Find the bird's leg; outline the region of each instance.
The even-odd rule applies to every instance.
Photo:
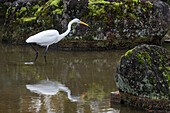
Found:
[[[44,55],[45,62],[47,65],[46,55],[48,48],[48,47],[47,45]]]
[[[36,55],[35,60],[34,58],[34,62],[35,62],[38,56],[38,51],[34,48],[32,44],[30,44],[32,48],[33,48],[36,53],[34,56]]]

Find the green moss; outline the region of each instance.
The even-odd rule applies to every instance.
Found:
[[[137,59],[138,57],[138,62],[144,64],[144,59],[145,59],[147,64],[149,65],[149,69],[151,69],[151,61],[149,53],[148,54],[145,50],[145,52],[139,51],[136,55]],[[133,50],[136,48],[134,48],[130,50],[125,53],[125,57],[128,58],[130,57],[128,56],[133,54]]]
[[[15,13],[16,15],[17,18],[19,14],[18,12]]]
[[[144,2],[147,4],[142,5],[141,3],[140,6],[143,11],[146,12],[148,10],[148,8],[152,8],[153,7],[153,4],[149,1]],[[146,7],[146,5],[149,7]],[[147,5],[148,4],[148,5]]]
[[[128,58],[130,57],[128,56],[133,54],[133,50],[130,50],[126,52],[125,55],[126,58]]]
[[[98,17],[98,18],[103,20],[103,22],[107,22],[107,17],[106,10],[108,13],[108,10],[113,11],[114,9],[115,13],[115,17],[120,18],[126,18],[127,16],[131,17],[136,20],[138,19],[136,12],[137,13],[136,11],[141,9],[142,10],[146,12],[147,10],[149,10],[147,9],[152,7],[152,3],[150,2],[146,2],[144,6],[143,3],[139,0],[125,0],[125,2],[124,3],[120,2],[121,3],[117,2],[112,2],[101,0],[87,0],[89,1],[88,4],[88,9],[90,10],[89,14],[90,16],[94,16]],[[123,4],[125,6],[125,10],[123,12],[121,8],[122,7]],[[150,5],[145,5],[148,4]],[[134,4],[135,2],[135,6]]]
[[[20,19],[24,22],[30,22],[36,20],[36,17],[30,17],[24,18],[24,17]]]
[[[89,1],[88,5],[99,4],[110,4],[110,2],[109,1],[99,0],[87,0]]]
[[[116,83],[121,92],[129,93],[140,97],[145,98],[160,99],[167,100],[169,99],[168,90],[166,89],[170,88],[170,72],[169,61],[166,65],[167,59],[168,58],[163,56],[167,53],[164,54],[165,50],[163,49],[161,50],[156,47],[152,45],[153,46],[146,45],[146,46],[139,47],[141,46],[135,47],[138,49],[132,50],[134,51],[130,50],[124,54],[127,57],[122,57],[119,65],[117,70],[116,79]],[[162,59],[162,62],[159,61],[159,59]],[[168,66],[168,67],[165,66],[169,65]]]
[[[88,7],[88,9],[90,9],[89,15],[95,16],[105,13],[105,9],[103,8],[105,8],[105,4],[110,4],[110,2],[102,0],[96,0],[98,1],[94,0],[89,0]],[[101,6],[100,7],[95,4],[101,4]]]
[[[152,8],[153,6],[153,5],[150,1],[146,1],[147,4],[149,4],[149,7]]]
[[[160,70],[163,68],[161,67],[157,68]]]
[[[169,85],[170,85],[170,72],[167,71],[165,71],[162,73],[163,75],[167,80]],[[170,69],[168,70],[170,71]]]
[[[151,50],[151,48],[149,47],[145,47],[149,50]]]
[[[60,6],[57,4],[61,1],[59,0],[50,0],[48,4],[50,5],[48,6],[55,6],[57,8],[51,12],[53,12],[53,15],[54,13],[57,14],[61,15],[64,9],[64,5]]]
[[[12,7],[9,7],[6,12],[6,19],[8,17],[9,11],[11,8]]]
[[[124,3],[120,2],[120,3],[115,2],[110,3],[114,6],[118,7],[122,5]]]
[[[38,8],[34,15],[35,16],[37,16],[39,13],[43,8],[43,6],[42,6]]]
[[[12,7],[13,12],[15,12],[16,8],[17,7]]]
[[[142,53],[139,53],[139,51],[136,55],[138,59],[138,62],[144,64],[144,61]]]
[[[151,69],[151,61],[149,53],[145,52],[145,57],[146,61],[149,66],[149,69]]]
[[[105,11],[106,13],[106,9],[105,8],[112,10],[113,9],[117,9],[121,4],[122,6],[122,2],[120,3],[114,2],[110,2],[102,0],[89,0],[88,7],[89,11],[90,9],[89,15],[92,16],[96,16],[102,18],[105,23],[107,21],[107,17]]]
[[[64,9],[57,9],[53,11],[53,14],[57,14],[62,15]]]
[[[46,4],[40,7],[39,6],[37,10],[34,15],[34,16],[38,16],[40,14],[44,15],[43,14],[45,13],[46,9],[51,7],[54,6],[56,7],[51,11],[53,14],[57,14],[62,15],[64,9],[64,5],[60,6],[57,4],[61,1],[59,0],[49,0],[49,1],[45,3]]]
[[[137,2],[136,3],[140,2],[140,0],[133,0],[133,2]]]
[[[34,7],[33,5],[33,10],[36,10],[40,8],[40,6],[39,5],[35,5]]]
[[[28,9],[26,7],[22,7],[20,10],[20,13],[22,13]]]
[[[134,47],[134,48],[126,52],[125,55],[126,58],[128,58],[130,57],[128,56],[133,54],[133,50],[137,47]]]
[[[54,6],[53,5],[57,7],[58,7],[58,2],[59,4],[60,0],[50,0],[51,4],[50,2],[50,6]]]
[[[159,57],[159,61],[162,62],[163,60],[162,56],[160,59]]]
[[[130,13],[129,12],[129,16],[136,20],[137,20],[137,18],[134,14]]]

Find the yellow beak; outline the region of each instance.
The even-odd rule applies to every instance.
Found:
[[[80,23],[85,25],[87,26],[89,25],[83,22],[81,20]]]

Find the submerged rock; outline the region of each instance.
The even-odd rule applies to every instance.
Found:
[[[144,43],[161,44],[161,40],[168,30],[169,25],[170,21],[170,13],[168,5],[165,3],[160,1],[146,0],[119,0],[121,1],[113,0],[68,0],[43,0],[39,1],[35,0],[18,0],[17,2],[13,2],[6,12],[6,18],[5,25],[4,29],[3,40],[17,40],[23,41],[30,36],[38,32],[48,29],[57,29],[61,34],[67,29],[67,25],[70,20],[74,18],[78,18],[85,22],[89,24],[89,28],[81,26],[73,26],[72,32],[69,34],[65,40],[73,40],[84,41],[109,41],[109,43],[99,46],[99,48],[104,48],[111,49],[117,47],[132,47],[136,45]],[[61,42],[62,47],[67,44]],[[91,47],[88,44],[87,47]],[[77,46],[77,44],[72,44]]]
[[[121,98],[125,103],[139,107],[148,109],[169,110],[170,94],[169,96],[170,84],[170,52],[167,50],[161,47],[154,45],[141,45],[132,49],[125,53],[122,57],[119,65],[118,65],[115,77],[116,84],[120,92]]]

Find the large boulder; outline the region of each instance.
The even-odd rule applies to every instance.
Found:
[[[126,102],[129,104],[143,108],[152,109],[165,110],[169,110],[170,94],[169,96],[170,86],[170,52],[167,50],[161,47],[154,45],[140,45],[128,51],[121,57],[120,64],[118,65],[115,77],[116,84],[121,94],[121,97],[122,101]]]
[[[168,30],[169,25],[170,21],[170,13],[168,5],[164,2],[151,0],[119,0],[121,1],[113,0],[76,0],[43,0],[39,1],[35,0],[18,0],[12,3],[8,10],[7,8],[5,25],[3,37],[4,40],[24,40],[30,36],[40,31],[53,28],[58,30],[61,33],[67,29],[67,25],[70,20],[74,18],[78,18],[85,22],[89,24],[89,28],[82,26],[73,26],[72,32],[69,34],[65,40],[77,40],[80,42],[72,44],[68,47],[74,46],[78,47],[81,45],[81,41],[97,41],[97,43],[92,43],[88,42],[89,45],[84,45],[84,47],[93,47],[111,49],[117,47],[132,47],[136,45],[144,43],[161,44],[161,40]],[[67,44],[60,43],[60,47],[67,45]]]

